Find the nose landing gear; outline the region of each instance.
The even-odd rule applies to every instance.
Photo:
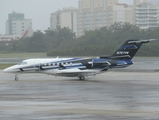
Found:
[[[18,81],[18,77],[17,76],[19,75],[15,75],[15,81]]]
[[[18,81],[18,75],[21,75],[19,74],[17,75],[15,75],[15,81]]]

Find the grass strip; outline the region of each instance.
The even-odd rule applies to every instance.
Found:
[[[37,57],[42,58],[40,57],[44,58],[42,57],[47,57],[46,54],[47,53],[0,53],[0,58],[39,58]]]
[[[0,65],[0,69],[4,69],[13,65],[16,65],[14,64],[9,64],[3,63],[5,64],[1,63]]]

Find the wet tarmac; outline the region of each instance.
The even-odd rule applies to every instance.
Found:
[[[14,75],[10,74],[4,74],[0,69],[0,119],[5,120],[64,120],[62,119],[69,120],[125,120],[159,120],[159,72],[115,72],[111,71],[94,77],[90,77],[85,81],[80,81],[75,78],[69,78],[49,76],[45,75],[31,74],[23,75],[19,76],[19,81],[15,82],[14,79]]]

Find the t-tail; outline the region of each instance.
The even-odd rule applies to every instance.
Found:
[[[157,39],[150,39],[144,40],[140,39],[142,40],[128,40],[114,53],[110,58],[118,59],[122,60],[127,59],[131,60],[135,55],[141,47],[143,43],[147,43],[151,41],[155,40]]]

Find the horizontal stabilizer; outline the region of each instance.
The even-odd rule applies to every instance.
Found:
[[[135,41],[137,40],[131,41],[127,42],[130,44],[132,44],[143,43],[147,43],[158,39],[148,39],[146,40],[139,40]]]

